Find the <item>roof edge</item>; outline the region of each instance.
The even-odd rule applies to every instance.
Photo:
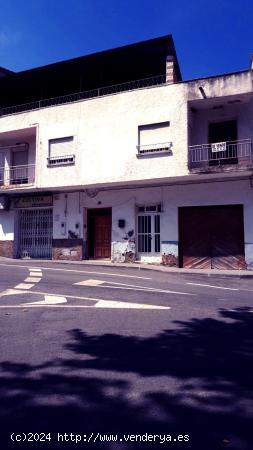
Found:
[[[120,50],[124,50],[151,44],[158,42],[169,42],[171,45],[172,53],[175,58],[177,71],[179,76],[179,79],[182,80],[181,72],[179,66],[177,55],[172,34],[165,35],[128,44],[107,49],[85,54],[84,55],[51,63],[16,72],[8,71],[11,73],[19,75],[28,72],[36,71],[38,69],[48,68],[54,66],[72,62],[76,61],[80,61],[84,58],[92,58],[104,54],[104,55],[116,52]]]

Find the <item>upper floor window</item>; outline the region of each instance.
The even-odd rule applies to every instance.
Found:
[[[156,123],[145,125],[140,125],[138,128],[138,147],[137,145],[138,152],[138,156],[151,154],[166,153],[171,153],[172,144],[170,141],[170,122],[162,122],[160,123]]]
[[[48,166],[62,165],[71,164],[75,164],[74,144],[73,135],[68,137],[58,138],[49,140],[49,155],[47,159],[48,163]]]

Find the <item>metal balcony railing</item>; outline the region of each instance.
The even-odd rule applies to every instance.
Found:
[[[138,152],[137,156],[146,155],[165,153],[170,153],[172,152],[171,147],[172,149],[172,143],[170,142],[164,142],[162,143],[151,144],[143,145],[137,145],[136,147]]]
[[[47,158],[47,165],[48,167],[62,165],[71,165],[75,164],[75,155],[73,154],[71,155],[53,156]]]
[[[166,84],[166,75],[161,75],[143,79],[135,80],[115,85],[107,86],[85,91],[75,93],[57,97],[39,100],[23,104],[12,106],[0,108],[0,117],[6,115],[10,115],[22,112],[29,111],[69,103],[110,95],[122,92],[128,91]]]
[[[189,169],[192,170],[197,169],[201,170],[210,169],[220,166],[229,166],[239,168],[253,165],[253,161],[252,142],[250,138],[237,141],[219,142],[215,143],[190,146],[189,149]]]
[[[7,187],[9,186],[18,185],[33,184],[35,180],[35,167],[34,163],[29,165],[11,166],[7,168],[3,167],[0,167],[0,186]]]

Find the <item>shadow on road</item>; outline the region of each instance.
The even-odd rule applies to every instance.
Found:
[[[253,450],[252,420],[253,315],[249,308],[240,308],[233,311],[220,310],[220,319],[194,319],[190,321],[177,323],[178,327],[148,338],[118,335],[108,335],[92,336],[79,329],[69,331],[69,341],[67,345],[69,357],[64,356],[37,366],[4,361],[0,365],[1,416],[1,442],[5,441],[10,432],[52,432],[52,442],[34,443],[7,443],[0,448],[26,449],[83,448],[119,449],[160,448],[202,450],[216,450],[226,448],[236,450]],[[178,434],[191,436],[189,441],[171,442],[124,442],[56,443],[57,432],[84,434],[116,434],[121,437],[125,434],[151,434],[172,435],[173,440]]]

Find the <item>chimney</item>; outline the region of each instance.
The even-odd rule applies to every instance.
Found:
[[[177,78],[175,72],[175,63],[174,58],[172,55],[168,55],[166,59],[166,82],[169,83],[173,83],[177,81]]]

